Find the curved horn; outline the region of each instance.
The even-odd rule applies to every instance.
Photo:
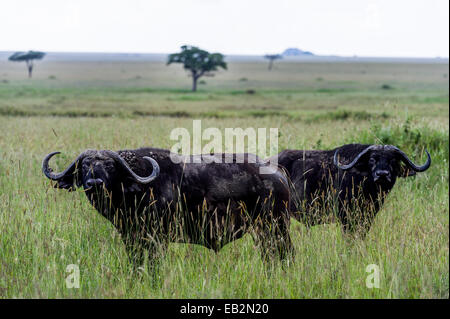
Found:
[[[360,152],[352,162],[346,165],[341,165],[338,160],[338,153],[339,149],[337,150],[336,151],[334,155],[334,163],[338,168],[343,170],[347,170],[353,167],[359,160],[362,156],[371,150],[377,148],[377,145],[371,145]]]
[[[386,147],[395,151],[400,155],[402,160],[411,168],[415,171],[418,172],[422,172],[426,170],[430,167],[431,163],[431,157],[426,148],[425,151],[427,155],[427,160],[425,164],[421,166],[418,166],[411,161],[405,153],[395,146],[389,145]]]
[[[160,172],[160,168],[158,164],[153,158],[149,157],[142,157],[151,163],[153,168],[152,173],[151,175],[147,177],[143,177],[139,176],[134,172],[132,170],[129,166],[127,162],[115,152],[109,151],[108,153],[124,167],[129,173],[133,178],[136,181],[142,184],[147,184],[154,180],[159,174]]]
[[[59,173],[53,173],[51,168],[50,168],[48,164],[50,159],[55,155],[61,153],[57,151],[58,152],[52,152],[45,156],[42,163],[42,170],[46,177],[52,180],[56,181],[60,179],[69,173],[73,173],[79,160],[83,158],[85,156],[85,152],[84,152],[77,157],[63,172]]]

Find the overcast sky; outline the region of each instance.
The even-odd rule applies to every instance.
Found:
[[[441,0],[244,0],[23,0],[19,1],[1,0],[0,5],[0,50],[26,50],[96,52],[143,52],[166,53],[177,51],[182,44],[196,45],[209,51],[216,51],[228,54],[253,54],[278,53],[289,47],[296,47],[322,55],[414,57],[449,57],[449,0]]]

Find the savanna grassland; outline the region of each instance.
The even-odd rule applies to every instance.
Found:
[[[278,62],[270,73],[265,62],[230,62],[228,70],[203,78],[196,93],[189,92],[190,80],[181,68],[160,62],[112,61],[64,61],[45,59],[37,63],[33,80],[26,79],[25,65],[0,60],[0,298],[39,298],[449,298],[449,101],[448,62],[436,63],[312,63]],[[424,147],[430,151],[433,161],[429,170],[414,177],[398,181],[365,240],[347,238],[336,223],[308,228],[292,220],[291,232],[296,252],[295,262],[284,268],[277,262],[270,266],[263,264],[250,236],[233,242],[217,253],[195,245],[171,244],[163,257],[157,274],[135,275],[120,238],[114,227],[92,208],[82,191],[70,192],[53,189],[41,171],[41,160],[47,153],[58,150],[63,153],[50,164],[60,171],[81,152],[89,148],[117,150],[145,146],[169,148],[175,143],[169,139],[172,128],[183,127],[192,130],[192,119],[202,119],[202,127],[279,128],[278,152],[284,149],[326,149],[353,142],[394,144],[402,149],[417,163],[425,162]],[[79,264],[81,283],[80,289],[66,289],[66,267],[70,264]],[[366,267],[371,264],[380,266],[380,288],[366,288]]]

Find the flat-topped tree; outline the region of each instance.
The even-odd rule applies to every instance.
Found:
[[[268,68],[269,72],[272,68],[273,64],[274,61],[278,59],[282,59],[282,55],[278,54],[268,54],[263,57],[269,60],[269,64]]]
[[[224,56],[219,53],[210,53],[206,51],[193,46],[185,45],[181,47],[182,52],[169,55],[167,65],[174,63],[182,63],[185,70],[189,71],[192,77],[193,81],[192,87],[192,91],[196,91],[197,87],[197,81],[200,77],[205,76],[213,76],[212,71],[217,71],[219,67],[220,67],[226,70],[228,65],[224,61]]]
[[[44,52],[34,51],[29,51],[27,52],[17,52],[10,56],[9,59],[11,61],[18,62],[25,61],[27,66],[29,79],[30,78],[32,77],[33,66],[34,68],[33,60],[38,60],[42,59],[45,55],[45,53]]]

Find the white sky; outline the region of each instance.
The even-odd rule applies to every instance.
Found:
[[[0,0],[0,50],[25,50],[95,52],[143,52],[166,53],[178,51],[182,44],[196,45],[209,51],[216,51],[228,54],[254,54],[277,53],[289,47],[296,47],[323,55],[414,57],[449,57],[449,0],[225,0],[20,0]]]

